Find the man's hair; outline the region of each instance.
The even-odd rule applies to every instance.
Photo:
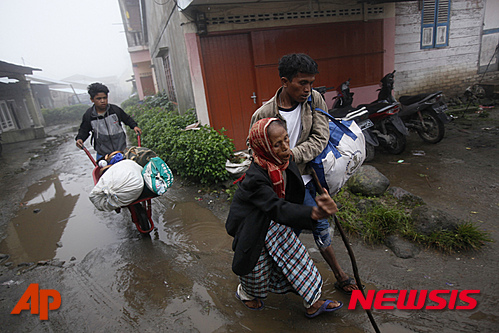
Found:
[[[109,93],[109,89],[104,84],[96,82],[89,85],[87,88],[89,94],[92,99],[99,93],[105,93],[106,95]]]
[[[272,121],[267,127],[267,136],[268,134],[269,128],[272,126],[280,126],[286,130],[287,132],[287,127],[283,120],[282,120],[278,118],[277,119]]]
[[[305,54],[301,53],[297,53],[293,54],[289,54],[284,56],[279,60],[278,69],[279,73],[279,77],[286,77],[291,82],[295,76],[296,77],[298,73],[312,74],[314,75],[319,73],[317,63],[309,56]]]

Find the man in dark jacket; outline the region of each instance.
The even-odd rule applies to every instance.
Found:
[[[92,133],[93,146],[97,153],[96,158],[98,160],[102,157],[114,151],[124,151],[126,148],[126,135],[121,125],[122,121],[138,134],[141,135],[141,130],[137,125],[133,118],[116,105],[108,104],[108,97],[109,89],[104,85],[100,83],[94,83],[88,86],[88,91],[90,98],[94,105],[85,112],[76,138],[76,146],[82,149],[83,143],[89,136]]]

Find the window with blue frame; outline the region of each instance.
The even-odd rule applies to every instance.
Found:
[[[449,27],[450,15],[450,6],[451,0],[423,0],[421,38],[421,49],[432,48],[436,48],[448,46]]]

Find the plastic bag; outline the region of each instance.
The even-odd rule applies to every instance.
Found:
[[[144,185],[144,181],[141,173],[142,167],[134,161],[128,160],[123,160],[109,168],[101,177],[90,193],[89,198],[97,209],[103,211],[111,211],[121,207],[126,206],[138,199],[142,192]]]
[[[142,170],[142,175],[144,179],[146,186],[153,192],[159,195],[164,194],[168,188],[172,185],[173,181],[173,176],[171,171],[168,166],[161,158],[157,157],[150,158],[150,160]]]

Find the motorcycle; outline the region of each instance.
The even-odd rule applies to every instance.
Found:
[[[423,141],[430,143],[438,143],[443,139],[445,132],[445,124],[449,122],[453,119],[444,112],[448,109],[441,91],[429,94],[420,94],[409,96],[402,96],[399,98],[400,108],[399,116],[403,121],[405,126],[410,130],[416,131]],[[378,101],[385,101],[389,103],[398,103],[392,95],[395,69],[393,72],[388,74],[381,80],[382,84],[378,97]]]
[[[328,110],[328,113],[339,120],[346,120],[344,121],[354,120],[362,131],[366,141],[366,154],[365,161],[371,161],[374,157],[374,147],[379,145],[377,138],[372,134],[370,128],[374,126],[373,122],[368,117],[368,111],[365,107],[359,108],[353,108],[351,105],[353,93],[349,93],[349,81],[347,85],[342,84],[337,96],[332,99],[338,99],[334,104],[332,109]],[[329,90],[334,89],[334,87],[327,88],[324,86],[315,88],[322,96],[325,100],[325,93]],[[350,97],[350,101],[346,99]]]
[[[372,125],[369,131],[370,139],[366,138],[366,154],[367,156],[366,161],[370,161],[374,156],[375,147],[382,146],[388,152],[392,154],[399,154],[405,151],[407,130],[400,118],[398,116],[399,108],[398,103],[391,103],[377,100],[371,103],[359,105],[354,109],[365,108],[368,112],[367,118],[371,121]],[[348,110],[352,109],[353,95],[349,88],[350,84],[350,78],[342,83],[340,91],[336,97],[335,107],[329,112],[336,117]]]

